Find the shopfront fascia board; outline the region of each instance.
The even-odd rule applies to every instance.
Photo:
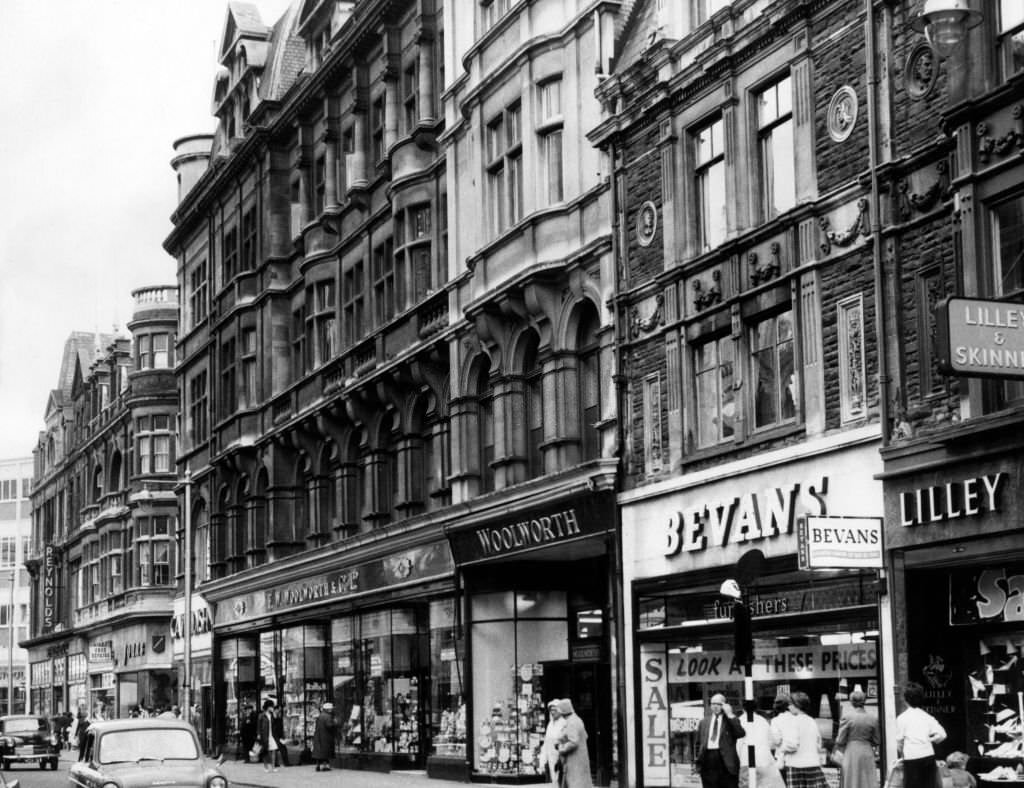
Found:
[[[798,554],[797,518],[811,516],[881,517],[884,513],[883,485],[873,476],[883,468],[876,441],[851,445],[736,474],[727,466],[704,484],[625,504],[621,508],[623,565],[627,582],[697,571],[713,567],[734,567],[744,552],[757,547],[769,559]]]
[[[455,563],[460,567],[519,556],[599,537],[615,530],[615,497],[611,490],[585,493],[563,498],[556,498],[542,505],[526,506],[485,522],[475,522],[472,526],[450,528],[447,533]]]
[[[252,591],[217,601],[214,607],[214,627],[218,629],[318,607],[426,584],[452,576],[454,568],[448,543],[443,541],[420,546],[369,561],[311,575],[303,579],[274,583],[271,587]]]
[[[928,548],[940,543],[1001,535],[1021,525],[1018,514],[1021,491],[1019,472],[1013,459],[958,462],[952,460],[940,466],[886,480],[886,550]]]

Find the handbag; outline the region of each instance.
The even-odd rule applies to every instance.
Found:
[[[904,772],[902,759],[898,759],[890,766],[885,783],[885,788],[903,788],[904,782]]]
[[[260,742],[256,742],[250,751],[249,756],[254,760],[258,760],[262,753],[262,746]]]
[[[829,755],[829,762],[833,765],[839,767],[843,767],[844,757],[844,750],[841,748],[834,748]]]

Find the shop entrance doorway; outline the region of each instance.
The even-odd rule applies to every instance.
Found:
[[[611,693],[612,693],[610,668],[608,662],[576,663],[566,662],[544,662],[544,695],[545,699],[558,698],[567,698],[572,702],[575,713],[581,718],[588,735],[588,749],[592,777],[595,785],[605,786],[610,785],[612,774],[612,755],[615,750],[612,734]]]

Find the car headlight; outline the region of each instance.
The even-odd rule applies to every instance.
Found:
[[[112,781],[108,781],[102,784],[101,788],[122,788],[118,783]]]
[[[57,743],[57,737],[54,735],[50,735],[47,740],[50,745],[54,745],[54,747]]]
[[[207,784],[207,788],[228,788],[227,780],[222,776],[218,775],[210,778]]]

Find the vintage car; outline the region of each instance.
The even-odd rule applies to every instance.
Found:
[[[58,768],[59,752],[55,736],[51,732],[46,718],[29,715],[0,716],[0,768],[6,770],[14,763],[37,763],[43,770],[49,765],[54,771]]]
[[[164,785],[179,788],[227,788],[227,780],[216,766],[207,763],[203,757],[195,731],[189,723],[174,719],[146,718],[93,722],[87,730],[82,760],[73,764],[69,772],[69,783],[72,788],[132,788]]]

